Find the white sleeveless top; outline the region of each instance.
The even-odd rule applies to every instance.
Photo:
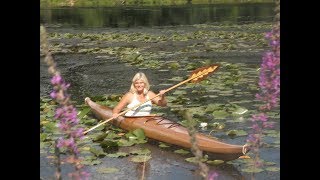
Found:
[[[131,110],[125,113],[125,116],[145,116],[150,115],[152,108],[152,103],[151,101],[147,101],[147,102],[143,104],[138,107]],[[129,109],[134,107],[141,103],[143,103],[138,100],[136,92],[135,92],[132,100],[131,103],[127,105],[128,110]],[[149,96],[147,94],[146,99],[149,100]]]

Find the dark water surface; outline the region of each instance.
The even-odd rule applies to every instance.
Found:
[[[169,26],[186,25],[209,23],[223,23],[236,24],[258,22],[267,21],[269,22],[273,20],[274,14],[273,7],[274,9],[274,3],[258,4],[239,4],[225,5],[221,4],[215,5],[197,5],[168,7],[152,7],[148,8],[146,7],[140,8],[134,7],[118,8],[120,7],[108,8],[68,8],[46,9],[40,9],[40,23],[68,27],[111,27],[116,28],[121,27],[125,28],[136,27]]]
[[[260,22],[271,23],[273,16],[273,4],[248,5],[211,5],[205,6],[146,8],[79,8],[57,9],[42,9],[40,23],[45,25],[49,33],[128,33],[144,33],[162,35],[178,32],[183,33],[195,31],[194,24],[210,23],[215,24],[244,24]],[[150,69],[128,64],[122,61],[116,56],[110,56],[102,53],[98,54],[92,53],[65,53],[61,52],[52,54],[62,75],[71,86],[68,92],[77,105],[83,103],[83,97],[110,94],[122,94],[128,90],[131,79],[138,70],[146,73],[154,91],[170,87],[175,83],[167,80],[177,76],[184,77],[191,73],[181,69],[176,70],[160,69]],[[153,43],[149,42],[103,42],[102,46],[115,47],[135,47],[143,49],[143,53],[154,52],[159,55],[164,51],[171,52],[157,57],[164,63],[172,61],[181,60],[181,65],[185,62],[197,60],[209,60],[213,61],[217,60],[225,62],[242,64],[244,68],[258,68],[261,62],[262,54],[267,48],[260,48],[243,51],[232,51],[224,52],[206,51],[177,53],[188,46],[202,43],[195,40],[186,41]],[[148,143],[140,146],[150,149],[152,158],[146,163],[145,179],[171,179],[184,180],[201,179],[198,173],[198,166],[186,161],[184,156],[169,150],[159,148],[156,144]],[[142,166],[138,163],[131,162],[128,157],[120,158],[114,158],[104,157],[101,164],[86,167],[91,174],[91,179],[130,179],[135,180],[141,178]],[[218,180],[234,180],[251,179],[250,174],[241,172],[241,165],[226,164],[218,166],[210,166],[210,170],[215,170],[219,175]],[[40,160],[40,177],[44,179],[53,179],[55,170],[51,159],[47,157],[49,153],[41,149]],[[41,63],[40,68],[40,97],[48,97],[51,90],[50,77],[47,71],[47,66],[43,61],[43,56],[40,56]],[[261,148],[261,157],[280,166],[280,148]],[[69,46],[76,46],[80,43],[85,47],[96,47],[102,45],[91,44],[84,40],[70,39],[55,39],[50,41],[51,44]],[[226,96],[207,100],[222,103],[240,100],[254,100],[254,92],[240,98],[233,96]],[[280,172],[265,171],[256,174],[255,179],[280,179]],[[225,135],[216,134],[225,142],[233,144],[245,144],[246,136],[231,138]],[[97,168],[114,167],[120,169],[118,173],[104,174],[97,173]],[[250,122],[241,125],[234,123],[227,124],[228,129],[235,129],[250,126]],[[72,171],[71,167],[63,166],[63,174],[66,178],[67,171]],[[274,128],[279,132],[280,126],[278,122]],[[246,108],[255,109],[249,102]],[[215,29],[204,28],[203,31],[211,31]],[[236,31],[233,27],[228,31]],[[245,27],[240,31],[247,31]],[[268,31],[262,28],[261,32]]]

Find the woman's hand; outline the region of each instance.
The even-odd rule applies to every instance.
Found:
[[[166,92],[166,90],[160,90],[159,93],[161,98],[163,98],[163,97]]]
[[[166,90],[160,90],[159,93],[160,94],[159,99],[157,104],[161,106],[166,106],[167,104],[165,97],[165,95],[164,95],[166,92]]]
[[[119,115],[118,113],[113,113],[112,115],[112,119],[116,119]]]

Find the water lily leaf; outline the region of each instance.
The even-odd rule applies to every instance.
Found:
[[[237,136],[245,136],[249,134],[246,132],[247,131],[242,130],[237,130],[236,134],[237,132]]]
[[[171,81],[176,81],[180,82],[184,80],[182,77],[178,76],[179,77],[174,77],[170,79],[167,80]]]
[[[52,133],[58,131],[58,127],[57,127],[55,122],[49,122],[43,125],[46,133]]]
[[[178,149],[180,150],[176,150],[173,152],[180,154],[189,154],[190,152],[183,149]]]
[[[165,143],[161,142],[159,144],[160,149],[161,148],[166,148],[171,147]]]
[[[95,142],[97,141],[100,142],[98,141],[103,141],[107,136],[109,134],[105,133],[99,133],[101,134],[97,134],[95,137],[94,136],[92,140]]]
[[[206,162],[209,164],[214,165],[218,165],[224,163],[224,161],[222,160],[210,160]]]
[[[235,130],[231,130],[225,133],[229,136],[236,136],[237,135],[237,131]]]
[[[49,118],[54,117],[55,113],[53,110],[49,110],[46,114],[47,117]]]
[[[106,124],[104,124],[94,129],[97,131],[100,131],[104,129],[106,126]],[[99,123],[100,123],[100,122],[99,121]]]
[[[191,107],[193,108],[189,108],[187,109],[189,113],[194,114],[192,115],[198,114],[196,115],[203,116],[205,113],[205,109],[202,107]]]
[[[265,171],[263,169],[259,168],[246,168],[244,169],[240,169],[244,172],[251,173],[259,173]]]
[[[132,133],[139,139],[145,139],[145,135],[143,129],[139,128],[140,129],[135,129]]]
[[[108,157],[114,157],[115,158],[128,156],[128,153],[122,152],[116,152],[118,153],[111,154],[107,154]]]
[[[198,163],[197,158],[195,157],[189,157],[191,158],[186,158],[185,160],[192,163]],[[201,162],[204,162],[208,159],[203,158],[202,157]]]
[[[206,110],[205,108],[206,113],[211,113],[217,110],[221,110],[221,109],[220,105],[216,104],[208,104]]]
[[[135,162],[146,162],[151,159],[151,156],[150,155],[146,156],[148,155],[139,155],[132,157],[130,160],[130,161]]]
[[[101,150],[99,150],[93,147],[90,147],[90,152],[92,153],[97,157],[105,156],[107,154],[105,153]]]
[[[179,63],[175,62],[172,62],[168,63],[168,68],[171,69],[178,69],[180,67]]]
[[[184,90],[176,90],[171,94],[176,95],[185,95],[188,93]]]
[[[86,165],[97,165],[103,162],[99,161],[101,160],[93,159],[85,159],[81,161],[81,164]]]
[[[88,126],[92,126],[96,124],[97,120],[95,119],[82,119],[83,123],[84,124]]]
[[[118,146],[131,146],[135,144],[134,142],[123,139],[121,139],[117,142]]]
[[[130,151],[130,154],[136,154],[141,155],[150,154],[151,152],[149,149],[145,148],[141,149],[139,149]]]
[[[107,149],[111,148],[116,147],[118,146],[118,142],[117,141],[109,140],[105,140],[101,142],[100,145],[102,148]]]
[[[211,114],[213,115],[215,119],[224,119],[225,118],[230,114],[224,110],[218,110],[216,111],[215,111]]]
[[[264,165],[270,166],[275,165],[277,164],[274,162],[270,162],[266,161],[265,163],[264,161]]]
[[[268,167],[266,168],[265,169],[265,170],[275,172],[280,171],[280,168],[278,167]]]
[[[96,170],[98,171],[97,172],[104,174],[115,173],[115,172],[119,172],[119,169],[115,168],[100,168]]]
[[[40,141],[42,142],[46,140],[47,136],[48,135],[44,133],[40,133]]]
[[[145,143],[148,141],[145,139],[146,137],[144,133],[143,129],[139,128],[140,129],[137,129],[133,131],[131,131],[125,134],[125,135],[128,139],[128,141],[134,144],[140,144]]]
[[[240,107],[236,108],[232,113],[232,115],[242,115],[248,112],[248,109]]]
[[[78,113],[78,118],[81,119],[92,110],[90,109],[92,108],[88,107],[86,108],[85,108],[81,111]]]
[[[115,133],[116,132],[111,131],[109,133],[108,131],[106,138],[110,139],[114,139],[121,138],[121,136],[120,135]]]
[[[86,146],[88,147],[82,147],[78,149],[81,151],[90,151],[90,148],[92,147],[90,147]]]

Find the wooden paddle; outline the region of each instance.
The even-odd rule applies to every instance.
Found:
[[[199,68],[193,71],[192,72],[188,79],[185,80],[163,91],[165,92],[165,93],[177,87],[190,81],[194,83],[196,83],[202,80],[212,73],[216,70],[218,69],[219,65],[215,64],[213,64],[211,65]],[[141,103],[135,106],[120,113],[116,117],[112,117],[104,121],[89,129],[83,132],[85,134],[98,127],[120,116],[133,109],[138,107],[143,104],[161,95],[160,94],[160,93],[158,94],[152,98],[148,99]]]

